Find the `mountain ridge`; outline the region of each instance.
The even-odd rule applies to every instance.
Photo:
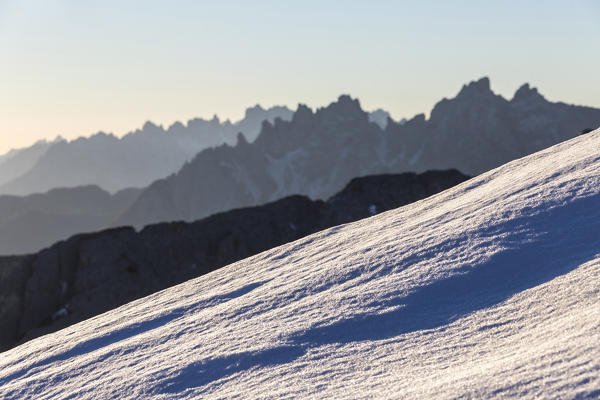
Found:
[[[353,177],[378,174],[456,168],[474,175],[509,160],[538,150],[577,134],[585,128],[600,124],[600,110],[546,101],[537,89],[525,84],[518,88],[510,101],[492,92],[488,77],[464,85],[453,99],[444,98],[436,104],[428,120],[422,113],[406,121],[395,122],[382,110],[367,113],[363,111],[358,100],[344,94],[337,101],[314,111],[302,103],[288,121],[274,118],[272,122],[260,123],[260,135],[253,141],[237,132],[234,145],[224,145],[207,149],[187,162],[177,158],[157,162],[173,144],[166,131],[179,132],[183,144],[187,127],[197,133],[204,129],[214,133],[217,126],[234,126],[230,121],[192,119],[186,125],[174,123],[168,130],[149,122],[123,140],[104,133],[66,143],[58,138],[52,146],[43,142],[62,169],[78,173],[77,164],[85,163],[87,169],[96,171],[113,182],[107,185],[122,186],[132,181],[153,180],[130,206],[116,214],[89,213],[88,217],[58,216],[52,211],[52,205],[37,207],[37,212],[0,229],[0,255],[34,251],[78,232],[130,224],[139,229],[148,224],[176,220],[192,221],[230,209],[264,204],[298,192],[315,199],[331,197]],[[127,140],[130,147],[140,149],[135,137],[155,138],[155,156],[149,158],[142,150],[140,162],[120,144]],[[136,165],[123,182],[119,160],[110,169],[104,166],[106,152],[120,160],[127,159]],[[256,124],[269,111],[255,105],[247,110],[245,120]],[[181,161],[183,167],[163,180],[152,179],[167,164],[176,171]],[[104,149],[95,155],[85,155],[91,142]],[[26,149],[1,159],[8,163],[25,155]],[[194,154],[194,146],[186,144],[189,154]],[[50,228],[53,224],[62,228],[58,231]],[[11,215],[3,216],[0,208],[0,221]],[[0,167],[0,174],[9,171]],[[66,151],[72,155],[63,158]]]
[[[522,85],[510,101],[492,92],[488,77],[463,86],[455,98],[442,100],[435,105],[428,120],[420,114],[402,123],[389,122],[384,129],[369,120],[368,114],[361,109],[359,101],[343,94],[337,101],[314,111],[301,103],[290,121],[277,120],[272,123],[263,123],[260,133],[254,142],[240,141],[234,146],[225,145],[200,152],[176,173],[149,186],[117,223],[139,227],[149,223],[172,220],[190,221],[227,209],[260,204],[294,193],[303,194],[315,199],[331,197],[340,187],[340,182],[345,182],[355,176],[455,168],[468,175],[476,175],[505,163],[578,135],[584,128],[600,126],[600,109],[547,102],[540,96],[527,95],[537,90]]]
[[[143,126],[120,137],[101,131],[89,136],[66,140],[60,137],[53,141],[40,141],[27,148],[12,150],[0,157],[0,194],[19,195],[24,196],[62,187],[73,187],[95,184],[112,193],[130,187],[143,187],[178,170],[187,161],[203,149],[226,144],[236,144],[238,133],[242,132],[250,143],[255,139],[264,120],[273,121],[277,118],[289,120],[294,112],[285,106],[274,106],[266,109],[257,104],[246,109],[243,118],[238,121],[222,120],[215,114],[212,119],[194,118],[184,123],[177,121],[166,128],[147,120]],[[379,108],[370,114],[370,118],[382,127],[386,126],[390,114]],[[98,166],[94,169],[90,168],[83,160],[90,160]],[[134,158],[134,162],[129,164],[124,163],[128,156]],[[52,147],[57,143],[63,143],[57,148]],[[113,153],[120,156],[111,159]]]
[[[221,144],[234,142],[237,133],[241,131],[251,138],[255,135],[263,119],[290,118],[292,113],[287,107],[279,106],[264,109],[259,105],[247,108],[243,119],[233,123],[229,120],[221,121],[216,115],[210,120],[195,118],[188,121],[186,125],[176,121],[166,129],[149,121],[145,122],[142,128],[130,132],[121,137],[101,131],[88,137],[81,137],[69,141],[61,140],[50,144],[28,169],[16,171],[9,170],[11,178],[0,182],[0,194],[26,195],[59,187],[70,187],[95,184],[110,192],[114,192],[129,187],[142,187],[177,170],[184,162],[192,157],[201,149]],[[125,161],[133,159],[129,164]],[[60,146],[51,146],[56,143]]]

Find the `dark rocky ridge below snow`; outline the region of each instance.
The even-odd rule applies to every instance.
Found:
[[[470,178],[455,170],[446,170],[355,178],[340,192],[327,201],[312,200],[305,196],[295,195],[265,205],[223,212],[192,223],[174,222],[151,225],[138,232],[130,227],[116,228],[94,233],[77,235],[32,255],[0,258],[0,350],[6,350],[41,335],[56,331],[134,300],[209,272],[239,260],[326,228],[353,221],[417,201],[456,185]]]

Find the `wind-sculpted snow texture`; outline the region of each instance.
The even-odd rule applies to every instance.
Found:
[[[262,253],[176,287],[155,294],[56,333],[35,340],[2,354],[0,361],[0,398],[264,398],[287,397],[334,398],[507,398],[598,398],[600,389],[600,130],[590,133],[503,166],[425,200],[357,222],[332,228]]]

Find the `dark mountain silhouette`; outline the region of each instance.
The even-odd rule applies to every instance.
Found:
[[[511,160],[522,157],[573,137],[586,127],[598,127],[600,123],[600,109],[549,102],[527,83],[521,86],[510,101],[492,92],[487,77],[464,86],[453,100],[444,99],[434,106],[429,120],[414,129],[393,124],[388,129],[392,137],[400,138],[404,135],[423,135],[421,142],[423,152],[419,157],[415,156],[413,166],[416,171],[432,168],[446,168],[451,165],[466,173],[475,175],[505,163]]]
[[[141,189],[126,189],[118,192],[113,195],[96,186],[83,186],[85,187],[55,189],[43,194],[35,194],[23,197],[5,195],[0,197],[0,254],[22,254],[35,251],[67,238],[78,232],[86,232],[98,230],[106,227],[108,223],[116,218],[132,205],[141,192]]]
[[[583,129],[600,126],[600,109],[549,102],[527,84],[523,85],[510,101],[492,92],[487,77],[464,86],[455,98],[443,100],[436,104],[429,119],[420,114],[401,124],[389,119],[385,129],[370,121],[370,115],[362,110],[358,101],[345,95],[330,105],[314,112],[301,104],[290,121],[277,120],[263,123],[261,132],[252,144],[239,134],[236,146],[225,145],[204,150],[178,172],[149,186],[135,203],[119,221],[120,225],[144,226],[149,223],[177,220],[192,221],[223,210],[261,204],[295,193],[303,194],[315,199],[326,199],[340,189],[340,185],[353,177],[373,174],[455,168],[472,176],[575,136]]]
[[[8,349],[16,344],[62,328],[134,300],[268,249],[335,225],[356,220],[419,200],[469,179],[455,170],[429,172],[419,175],[413,173],[367,177],[354,179],[339,193],[326,202],[312,200],[303,196],[291,196],[262,206],[235,210],[215,215],[193,223],[176,222],[151,225],[138,232],[131,228],[117,228],[95,233],[77,235],[32,255],[0,258],[0,350]]]
[[[176,171],[202,149],[227,143],[233,144],[238,133],[243,132],[251,138],[257,136],[263,120],[290,119],[293,112],[285,107],[276,106],[266,110],[258,105],[246,110],[244,119],[234,123],[227,120],[222,122],[215,116],[212,120],[192,119],[185,125],[177,121],[167,129],[148,122],[140,129],[118,138],[113,135],[100,132],[88,138],[80,138],[69,142],[60,141],[42,149],[40,145],[21,151],[22,154],[35,152],[37,158],[29,158],[29,162],[16,165],[14,161],[22,159],[13,157],[0,165],[0,194],[26,195],[41,192],[60,187],[73,187],[93,184],[111,192],[130,187],[143,187]]]

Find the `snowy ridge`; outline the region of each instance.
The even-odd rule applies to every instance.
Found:
[[[414,398],[499,397],[592,398],[600,396],[600,197],[600,130],[595,131],[510,163],[425,200],[357,222],[329,229],[236,263],[205,276],[161,292],[3,353],[0,359],[0,398],[237,398],[309,397],[328,398]]]

